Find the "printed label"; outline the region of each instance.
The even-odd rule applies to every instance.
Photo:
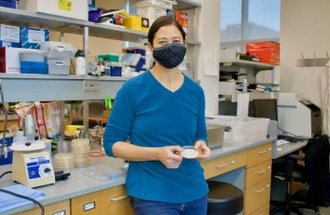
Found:
[[[70,11],[71,11],[72,7],[71,9],[72,5],[72,1],[70,0],[59,0],[58,3],[58,8],[63,10]]]
[[[0,27],[0,40],[4,41],[11,42],[19,43],[20,39],[20,34],[19,27],[15,26],[13,26],[1,24]]]
[[[60,211],[59,211],[52,214],[53,215],[66,215],[66,211],[64,210]]]
[[[40,43],[45,41],[45,33],[44,31],[36,30],[29,29],[28,32],[28,43]]]
[[[91,210],[95,208],[95,202],[93,201],[94,202],[90,202],[83,205],[84,211],[88,211]]]
[[[51,164],[49,155],[32,155],[28,157],[27,157],[25,161],[26,165],[28,179],[36,179],[41,178],[45,176],[49,176],[54,174],[54,172]]]

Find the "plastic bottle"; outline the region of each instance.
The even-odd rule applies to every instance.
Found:
[[[76,59],[75,68],[76,75],[86,75],[86,61],[84,56],[84,52],[82,50],[78,50],[75,55]]]
[[[247,79],[244,79],[243,82],[243,90],[241,90],[245,93],[249,92],[247,90],[248,84]]]

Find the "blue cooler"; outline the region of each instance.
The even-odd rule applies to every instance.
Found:
[[[112,63],[109,63],[110,71],[110,76],[122,76],[122,64],[114,62],[110,62]]]
[[[16,6],[16,0],[0,0],[0,6],[3,7],[14,8],[15,10]]]
[[[0,165],[10,164],[12,163],[13,155],[13,151],[9,149],[9,146],[11,146],[13,142],[13,137],[11,136],[12,137],[7,137],[5,138],[8,149],[8,154],[7,158],[3,158],[1,155],[0,160]],[[0,142],[3,143],[3,140],[1,136],[0,139],[1,137]]]

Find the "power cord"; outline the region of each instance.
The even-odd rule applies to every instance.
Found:
[[[12,173],[12,171],[7,171],[5,172],[0,175],[0,179],[4,176],[8,174]]]
[[[32,198],[22,195],[18,194],[14,192],[13,192],[3,189],[0,188],[0,192],[3,192],[17,197],[25,199],[31,201],[39,206],[41,210],[41,215],[44,215],[45,214],[45,210],[42,204],[38,201]]]
[[[41,210],[41,215],[44,215],[45,214],[45,210],[43,205],[38,201],[32,198],[22,195],[3,189],[0,188],[0,192],[6,193],[17,197],[31,201],[39,206]],[[12,173],[12,171],[7,171],[5,172],[0,175],[0,179],[4,176],[8,174]]]

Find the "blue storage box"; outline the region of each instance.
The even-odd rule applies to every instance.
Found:
[[[110,71],[110,76],[122,76],[122,65],[120,63],[112,62],[113,63],[109,63]]]
[[[20,63],[21,67],[21,73],[26,74],[48,74],[48,64],[45,62],[37,62],[27,61],[23,61]]]
[[[48,29],[44,28],[35,28],[25,27],[21,27],[20,30],[20,39],[21,47],[24,48],[35,49],[39,49],[40,47],[40,43],[45,41],[49,41],[49,33]]]
[[[20,46],[20,28],[17,26],[10,25],[4,24],[0,24],[0,47],[15,47],[19,48]]]
[[[12,137],[7,137],[5,138],[7,147],[8,147],[8,153],[6,158],[0,157],[0,165],[10,164],[12,163],[13,155],[13,151],[9,149],[9,146],[11,146],[13,142],[13,137],[11,136]],[[3,143],[3,139],[0,139],[0,142]]]
[[[16,6],[16,0],[0,0],[0,6],[10,8],[14,8],[15,10]]]

